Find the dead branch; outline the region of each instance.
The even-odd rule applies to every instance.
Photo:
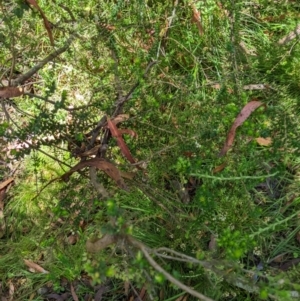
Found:
[[[29,96],[31,98],[37,98],[44,101],[45,102],[49,103],[54,105],[58,103],[45,97],[40,96],[35,94],[29,93],[24,93],[24,95]],[[83,109],[94,106],[95,105],[81,105],[83,106],[73,107],[68,107],[64,106],[60,109],[70,112]]]
[[[191,295],[204,301],[212,301],[214,300],[202,294],[187,286],[175,278],[160,266],[150,255],[149,251],[150,251],[145,245],[131,237],[128,237],[129,243],[130,243],[137,248],[142,252],[149,263],[154,269],[164,275],[166,279],[170,281],[172,283]]]
[[[162,34],[161,35],[162,39],[161,43],[161,47],[159,47],[157,55],[157,58],[159,55],[159,49],[163,55],[164,57],[165,55],[165,50],[167,43],[169,32],[176,15],[176,11],[178,4],[178,2],[180,1],[176,0],[174,2],[172,13],[172,15],[171,16],[167,18],[166,26],[163,30]]]
[[[113,114],[112,113],[112,118],[113,118],[120,114],[122,110],[124,103],[129,100],[132,96],[133,93],[139,85],[141,81],[137,81],[132,87],[127,94],[116,101],[115,106],[116,108]],[[144,73],[142,77],[144,79],[146,78],[149,71],[157,62],[158,61],[153,61],[148,64]]]
[[[97,178],[96,168],[93,166],[94,167],[90,167],[89,171],[90,175],[90,178],[91,182],[97,191],[101,196],[101,197],[105,199],[109,197],[109,194],[102,184],[100,183],[99,182]]]
[[[126,95],[121,97],[121,96],[117,99],[114,105],[115,109],[113,113],[111,118],[115,118],[117,116],[122,112],[123,106],[127,100],[128,101],[131,98],[133,93],[139,85],[141,81],[137,81],[132,87]],[[103,128],[107,121],[107,117],[105,116],[104,115],[98,123],[95,129],[94,129],[88,134],[92,134],[92,138],[90,144],[91,149],[94,145],[94,143],[101,130],[101,128]],[[109,129],[106,129],[103,136],[101,143],[103,145],[108,145],[108,143],[111,137],[111,133]],[[151,61],[147,66],[142,78],[146,78],[149,71],[157,62],[158,61]],[[102,152],[102,157],[104,157],[106,152],[105,148]]]
[[[53,60],[68,49],[75,38],[75,35],[73,35],[65,42],[64,46],[56,50],[49,55],[47,57],[24,74],[20,75],[19,77],[14,80],[11,81],[11,85],[13,86],[17,86],[23,83],[30,78],[36,73],[43,67],[48,63]]]
[[[300,36],[300,24],[298,24],[294,30],[279,40],[278,43],[280,45],[284,45],[290,42],[291,40],[295,39],[295,38]]]

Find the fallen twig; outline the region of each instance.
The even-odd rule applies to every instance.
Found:
[[[131,244],[136,247],[142,252],[149,263],[154,269],[164,275],[164,277],[172,283],[191,295],[204,301],[212,301],[214,300],[196,291],[188,286],[187,286],[175,278],[159,265],[150,255],[149,250],[145,245],[138,241],[128,236],[128,239]]]
[[[290,42],[291,40],[295,39],[295,38],[300,36],[300,24],[298,24],[294,30],[279,40],[278,43],[280,45],[284,45]]]

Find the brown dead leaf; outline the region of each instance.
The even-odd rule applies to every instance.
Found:
[[[286,253],[283,253],[278,255],[272,259],[272,262],[280,263],[284,261],[284,257],[286,256]]]
[[[4,201],[6,194],[6,189],[2,189],[1,191],[0,189],[0,213],[4,208]]]
[[[71,234],[73,235],[69,235],[66,240],[68,244],[73,245],[75,245],[77,242],[79,238],[77,234]]]
[[[0,190],[1,190],[11,183],[12,182],[14,181],[14,177],[13,179],[12,177],[0,183]]]
[[[213,171],[214,174],[220,172],[226,167],[227,163],[225,162],[220,165],[214,168]]]
[[[71,282],[70,286],[71,294],[73,298],[74,301],[79,301],[78,297],[72,284]]]
[[[161,289],[159,293],[159,300],[164,300],[164,297],[165,293],[163,289]]]
[[[97,291],[95,295],[94,301],[101,301],[104,293],[106,293],[109,289],[109,287],[102,285],[98,286],[96,289]]]
[[[272,139],[270,137],[264,138],[260,137],[255,139],[257,143],[261,146],[270,146],[272,143]]]
[[[26,0],[28,4],[33,6],[34,7],[39,11],[41,16],[42,16],[44,23],[46,29],[50,40],[51,45],[54,46],[54,41],[51,28],[51,25],[46,16],[37,3],[36,0]]]
[[[279,45],[284,45],[288,43],[292,40],[299,36],[300,32],[300,24],[297,24],[296,28],[287,35],[280,39],[278,42]]]
[[[259,107],[263,105],[263,103],[257,100],[252,100],[244,106],[244,107],[238,115],[235,120],[227,136],[226,142],[225,143],[222,149],[219,154],[220,157],[225,155],[232,145],[233,144],[237,128],[242,125],[245,120],[251,115],[251,113]]]
[[[24,94],[24,89],[20,87],[0,87],[0,98],[11,98],[18,97]]]
[[[78,153],[78,156],[81,157],[86,157],[94,155],[96,155],[101,147],[101,145],[97,145],[91,149],[86,151],[82,153]]]
[[[112,119],[111,121],[116,125],[118,125],[118,124],[123,122],[129,119],[130,115],[129,117],[129,114],[119,114],[119,115]]]
[[[79,163],[72,168],[68,172],[61,176],[62,180],[66,182],[70,179],[69,178],[73,173],[86,167],[95,167],[105,172],[108,176],[114,180],[119,187],[125,190],[128,190],[127,185],[126,187],[125,183],[120,174],[120,171],[111,163],[101,158],[95,158],[88,160],[79,162]]]
[[[129,294],[130,282],[127,280],[125,280],[124,283],[124,294],[127,298]]]
[[[4,237],[6,233],[6,225],[4,221],[4,218],[3,211],[0,211],[0,238]]]
[[[289,260],[285,262],[281,265],[278,268],[283,271],[287,271],[290,268],[299,264],[300,262],[300,258],[295,258],[290,260]]]
[[[24,259],[24,262],[27,267],[29,267],[29,271],[35,273],[39,273],[48,274],[49,272],[47,271],[39,265],[31,261]]]
[[[126,144],[122,137],[122,135],[119,130],[109,118],[107,118],[107,120],[108,126],[113,137],[114,137],[117,139],[117,143],[123,154],[128,160],[129,162],[133,164],[136,163],[129,150],[129,149]]]
[[[210,251],[215,251],[217,247],[217,241],[216,236],[212,234],[211,237],[208,248],[209,248]]]
[[[201,23],[201,14],[200,12],[196,7],[194,3],[192,3],[191,6],[193,11],[192,22],[196,23],[196,24],[198,28],[199,34],[201,37],[204,33],[203,27]]]
[[[138,137],[137,133],[132,130],[128,129],[119,129],[119,132],[121,135],[126,134],[130,135],[131,137],[136,138]]]
[[[219,90],[221,89],[221,87],[220,83],[217,83],[210,86],[213,88]]]
[[[139,294],[140,299],[143,300],[145,299],[146,295],[146,287],[144,284]]]
[[[13,297],[15,292],[15,288],[12,280],[10,280],[8,281],[9,291],[9,301],[13,301],[14,297]]]
[[[99,239],[91,239],[87,240],[86,244],[86,248],[87,252],[92,253],[96,253],[102,250],[108,246],[112,244],[116,241],[116,237],[114,235],[106,234]]]

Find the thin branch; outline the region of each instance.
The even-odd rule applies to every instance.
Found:
[[[158,256],[165,258],[170,259],[181,261],[185,261],[185,262],[198,264],[205,268],[209,268],[208,269],[212,267],[212,264],[208,262],[204,261],[201,261],[197,259],[187,255],[168,248],[162,247],[154,250],[153,249],[153,253]],[[166,252],[172,254],[173,254],[177,257],[161,254],[161,252]]]
[[[65,42],[64,46],[56,50],[49,55],[43,60],[28,71],[24,74],[23,74],[14,80],[12,80],[11,85],[13,86],[17,86],[23,83],[31,77],[36,73],[49,62],[53,60],[58,56],[64,52],[68,49],[75,38],[75,35],[73,35]]]
[[[160,50],[164,57],[165,55],[165,50],[167,43],[168,36],[174,19],[176,15],[176,11],[178,4],[178,3],[180,1],[176,0],[174,2],[172,13],[172,15],[166,19],[168,19],[168,20],[166,28],[164,29],[165,31],[162,37],[162,39],[160,43],[161,45],[158,50],[157,55],[158,58],[159,56],[159,52]]]
[[[103,199],[107,199],[109,196],[109,194],[102,184],[98,181],[97,176],[96,169],[93,165],[93,167],[90,167],[89,170],[90,178],[91,182],[96,190],[101,196]]]
[[[40,189],[40,191],[30,200],[32,201],[34,200],[41,195],[41,194],[48,186],[54,182],[59,181],[57,180],[61,180],[61,177],[56,177],[58,178],[55,178],[51,180],[45,185]]]
[[[114,105],[115,109],[112,115],[112,119],[113,118],[119,115],[122,110],[124,103],[130,99],[133,93],[140,83],[140,81],[136,82],[138,83],[135,83],[128,93],[124,96],[120,96],[120,91],[118,87],[117,88],[118,98],[115,103]],[[92,136],[90,143],[90,147],[92,148],[100,132],[101,128],[103,128],[107,121],[107,117],[103,116],[98,123],[96,127],[87,134],[87,136],[93,135]],[[104,134],[101,143],[103,145],[107,145],[109,141],[110,137],[111,139],[110,131],[107,129]],[[153,61],[148,64],[144,73],[142,77],[146,78],[149,71],[157,62],[158,61]],[[105,150],[103,150],[103,157],[105,154]],[[118,81],[117,84],[118,86]]]
[[[6,109],[5,104],[3,99],[0,100],[1,102],[2,110],[4,111],[8,124],[10,120],[10,116]]]
[[[76,18],[74,16],[72,12],[69,8],[62,4],[58,4],[58,6],[59,6],[63,9],[70,15],[72,22],[76,22]]]
[[[24,95],[29,96],[31,98],[37,98],[44,101],[45,102],[55,105],[57,103],[53,101],[41,96],[35,94],[29,93],[24,93]]]
[[[129,242],[134,246],[136,247],[142,252],[149,263],[154,269],[164,275],[166,279],[170,281],[172,283],[191,295],[204,301],[212,301],[214,300],[202,294],[187,286],[175,278],[160,266],[150,255],[148,251],[148,248],[140,242],[136,240],[131,237],[128,237]]]
[[[87,134],[87,136],[93,135],[92,136],[90,144],[90,147],[93,147],[97,137],[98,136],[100,132],[102,127],[104,127],[104,125],[105,125],[107,121],[107,117],[105,116],[103,116],[98,123],[95,129],[94,129]],[[102,144],[103,146],[103,143]]]
[[[122,89],[120,79],[118,75],[118,59],[117,55],[114,50],[115,49],[111,49],[111,51],[112,57],[115,63],[114,66],[114,73],[116,85],[117,97],[118,100],[122,99]]]
[[[25,93],[23,94],[32,98],[37,98],[44,101],[54,105],[58,102],[52,101],[54,100],[49,100],[48,98],[40,96],[35,94],[29,93]],[[86,108],[94,106],[95,105],[83,105],[82,106],[71,108],[65,107],[65,106],[60,108],[63,110],[65,110],[70,112],[73,111],[77,110],[86,109]]]
[[[298,24],[294,30],[287,35],[280,39],[278,42],[279,45],[284,45],[288,43],[292,40],[296,38],[296,37],[300,37],[300,24]]]
[[[113,118],[120,114],[120,113],[125,102],[129,100],[132,96],[133,93],[139,85],[141,81],[137,81],[139,82],[135,83],[128,93],[123,97],[120,100],[119,98],[115,104],[116,109],[112,115]],[[146,78],[149,71],[157,62],[158,61],[153,61],[148,64],[144,73],[142,77],[144,79]]]

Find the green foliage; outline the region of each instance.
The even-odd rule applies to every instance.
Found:
[[[56,292],[62,292],[61,277],[73,282],[88,274],[96,285],[110,283],[113,291],[103,299],[115,300],[126,282],[139,291],[147,281],[149,294],[156,300],[176,300],[181,292],[147,261],[141,250],[129,244],[126,238],[133,237],[154,250],[165,247],[213,265],[205,269],[199,262],[171,260],[154,252],[150,254],[170,275],[215,300],[264,300],[274,296],[279,300],[288,300],[293,292],[298,292],[299,267],[295,266],[287,273],[271,267],[278,255],[288,263],[299,256],[299,133],[299,38],[280,46],[277,42],[297,26],[299,7],[295,1],[257,1],[253,3],[242,1],[197,1],[194,6],[200,13],[204,34],[200,34],[189,1],[67,1],[38,1],[49,22],[56,45],[51,48],[46,28],[38,11],[21,1],[3,3],[1,7],[2,30],[0,37],[2,48],[0,56],[2,80],[13,80],[45,59],[49,54],[63,46],[70,34],[75,40],[65,52],[51,60],[24,84],[29,94],[16,99],[11,108],[2,100],[4,110],[0,122],[0,135],[5,137],[4,141],[20,146],[27,143],[27,147],[13,147],[3,159],[11,163],[15,158],[23,161],[4,211],[7,227],[0,243],[0,274],[4,276],[4,291],[8,291],[9,283],[21,277],[26,284],[14,297],[24,300],[46,283]],[[136,161],[145,161],[146,170],[136,172],[121,154],[114,139],[110,139],[106,156],[121,172],[135,172],[134,179],[125,179],[129,191],[120,190],[104,172],[98,170],[97,179],[111,195],[103,200],[92,184],[86,169],[73,174],[68,183],[56,180],[80,161],[75,152],[90,145],[91,137],[88,133],[95,128],[103,115],[112,116],[118,96],[128,94],[136,82],[138,84],[122,110],[130,118],[118,126],[124,129],[133,129],[139,138],[123,137]],[[233,145],[225,157],[218,156],[232,124],[244,105],[254,99],[258,99],[266,105],[257,110],[237,129]],[[85,247],[86,239],[106,235],[117,235],[119,241],[92,255],[87,253]],[[49,274],[30,274],[23,263],[24,259],[39,261]],[[272,138],[272,146],[261,146],[255,138]],[[157,64],[144,76],[148,63],[155,60]],[[6,166],[0,174],[2,178],[11,176]],[[104,130],[99,135],[100,140],[106,135]],[[259,263],[263,263],[263,270],[259,271]]]

